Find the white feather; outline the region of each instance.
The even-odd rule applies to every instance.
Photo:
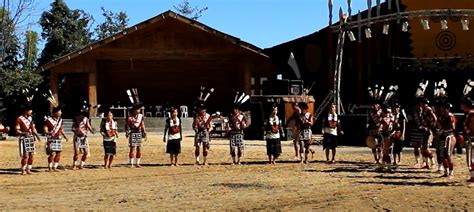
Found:
[[[240,104],[244,104],[245,102],[249,100],[250,96],[248,95],[246,95],[243,99]]]
[[[238,103],[240,103],[243,99],[245,96],[245,92],[242,92],[242,93],[237,102]]]

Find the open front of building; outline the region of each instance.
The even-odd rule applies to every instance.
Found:
[[[185,104],[191,110],[194,101],[199,95],[201,85],[216,89],[208,104],[211,109],[229,111],[236,89],[247,93],[259,94],[260,90],[259,85],[261,81],[275,76],[276,70],[266,55],[262,54],[260,49],[252,45],[169,11],[130,28],[121,33],[98,42],[56,60],[43,66],[43,70],[49,74],[51,88],[54,94],[64,106],[65,115],[70,117],[79,110],[84,99],[92,105],[100,104],[108,107],[126,106],[130,104],[125,91],[131,88],[137,88],[141,101],[147,106],[173,106],[178,107]],[[97,114],[92,109],[91,114]]]

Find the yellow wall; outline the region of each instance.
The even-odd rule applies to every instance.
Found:
[[[413,18],[410,22],[412,37],[412,52],[415,57],[434,57],[435,53],[439,57],[460,55],[458,56],[466,56],[466,54],[473,54],[474,50],[474,19],[470,19],[470,31],[463,31],[461,23],[459,20],[448,19],[448,30],[444,31],[441,28],[439,21],[430,19],[430,30],[425,31],[422,26],[420,18]],[[402,4],[406,5],[408,11],[428,9],[474,9],[474,0],[402,0]]]

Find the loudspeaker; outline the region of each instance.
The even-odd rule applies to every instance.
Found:
[[[288,88],[289,92],[287,92],[291,95],[302,95],[303,93],[303,80],[290,80],[289,83]]]

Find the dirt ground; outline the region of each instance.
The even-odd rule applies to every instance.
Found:
[[[34,174],[26,176],[19,175],[19,160],[17,142],[14,137],[0,143],[0,210],[70,210],[74,209],[93,210],[186,210],[194,209],[207,210],[379,210],[474,210],[474,188],[464,183],[468,176],[464,156],[456,156],[455,175],[452,179],[440,178],[441,174],[433,170],[420,170],[412,166],[414,160],[410,149],[406,148],[402,164],[395,172],[389,173],[378,172],[372,163],[370,149],[361,147],[338,147],[337,164],[328,164],[323,161],[323,153],[321,146],[312,146],[317,151],[311,163],[301,164],[294,162],[293,148],[291,142],[283,142],[283,153],[277,165],[267,165],[264,141],[247,141],[245,163],[240,166],[230,166],[231,159],[228,152],[227,141],[213,140],[209,158],[211,166],[194,166],[192,138],[188,137],[182,142],[183,148],[180,157],[181,167],[169,167],[169,157],[165,153],[165,147],[161,136],[151,135],[144,148],[143,168],[127,168],[128,150],[124,136],[122,134],[118,146],[118,154],[112,170],[102,169],[103,148],[100,137],[91,137],[91,145],[92,157],[88,160],[86,169],[74,171],[70,169],[72,162],[72,143],[66,143],[61,162],[61,171],[56,173],[46,173],[47,160],[42,145],[35,157]]]

